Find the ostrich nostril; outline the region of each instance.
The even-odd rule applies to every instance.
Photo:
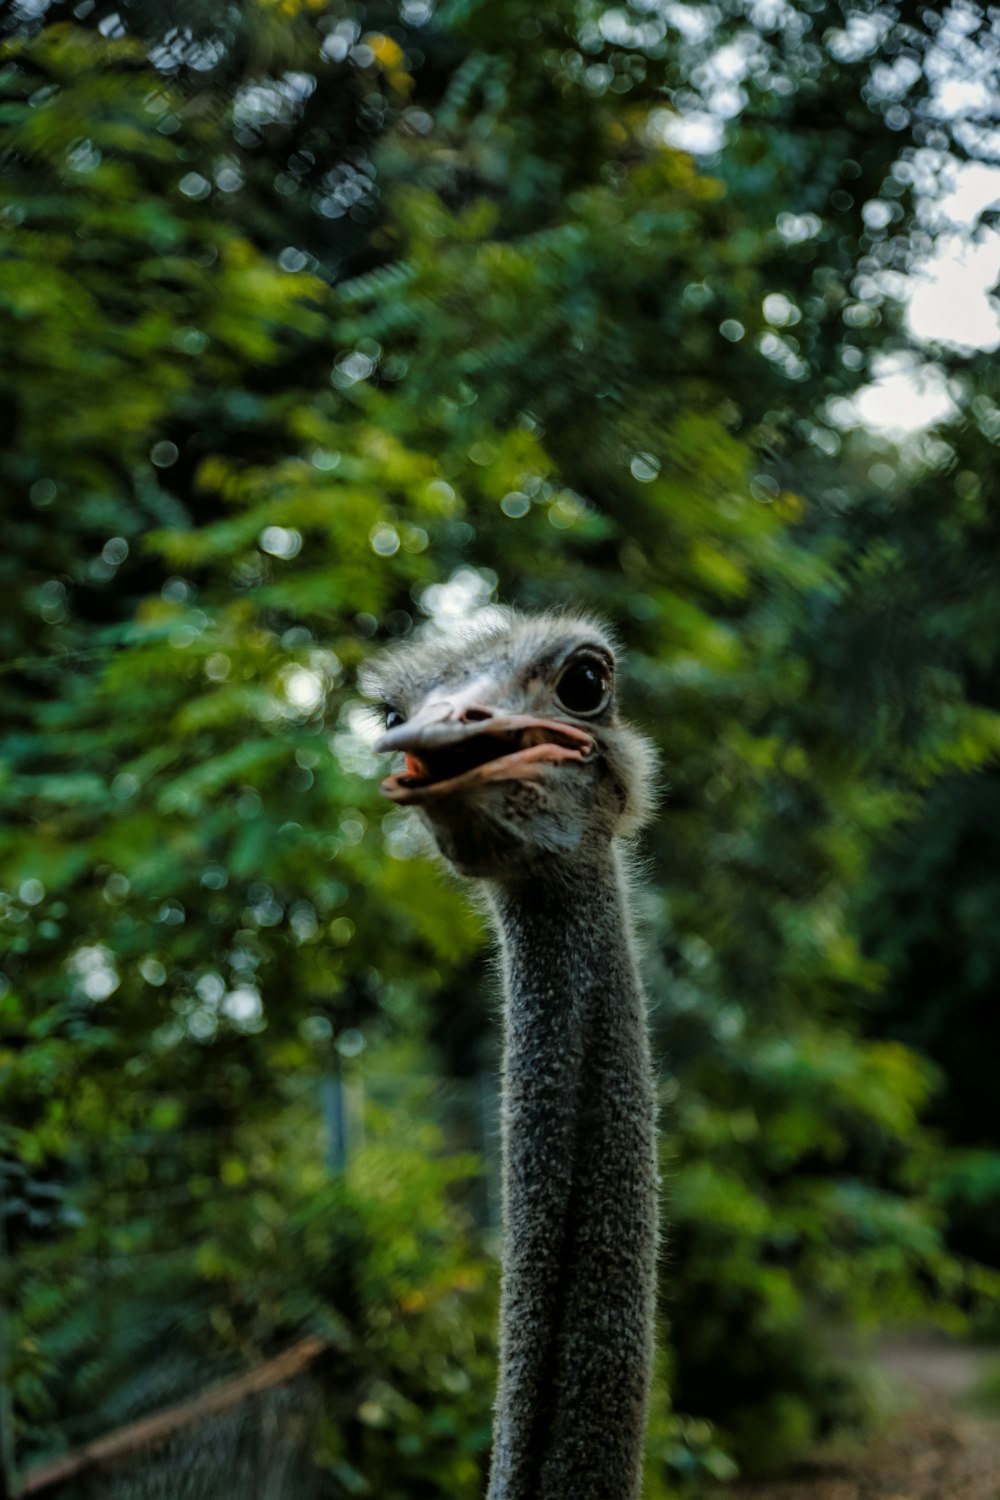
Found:
[[[492,719],[494,716],[493,710],[483,707],[472,706],[463,710],[459,716],[459,721],[463,723],[482,722]]]

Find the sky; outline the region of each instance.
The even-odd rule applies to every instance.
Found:
[[[935,252],[911,277],[904,293],[907,327],[916,341],[927,349],[927,361],[921,365],[908,356],[887,357],[874,366],[875,379],[858,393],[853,404],[862,422],[874,429],[902,434],[923,429],[947,417],[953,408],[942,371],[932,362],[935,344],[956,348],[993,350],[1000,347],[1000,299],[991,293],[1000,278],[1000,233],[992,229],[976,229],[982,211],[1000,203],[1000,167],[982,163],[971,163],[955,167],[953,188],[936,204],[927,206],[929,216],[938,229]]]
[[[983,13],[981,4],[956,0],[941,9],[938,37],[923,61],[930,88],[930,116],[945,121],[974,160],[950,163],[946,190],[941,192],[937,170],[930,166],[919,218],[933,237],[934,249],[898,289],[916,351],[874,360],[870,380],[850,403],[840,402],[839,426],[863,425],[900,437],[925,429],[948,417],[953,408],[943,372],[934,361],[935,346],[970,351],[1000,348],[1000,300],[992,293],[1000,278],[1000,232],[979,222],[984,210],[1000,205],[1000,161],[1000,133],[995,128],[998,94],[995,45],[981,45],[974,38]],[[736,39],[719,48],[702,67],[697,97],[691,95],[689,106],[654,112],[652,127],[666,141],[697,156],[710,158],[723,147],[728,122],[737,120],[747,97],[741,87],[753,69],[757,39],[752,25]],[[834,56],[855,60],[876,54],[890,20],[889,8],[855,9],[843,30],[824,38]],[[711,28],[710,10],[676,0],[660,0],[673,25],[702,45]],[[888,101],[907,88],[906,69],[919,66],[905,57],[889,68],[876,60],[871,75],[872,87]],[[785,0],[749,0],[751,14],[761,25],[796,24],[796,9]],[[623,11],[610,11],[605,14],[619,27]]]

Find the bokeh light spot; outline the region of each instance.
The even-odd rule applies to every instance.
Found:
[[[175,464],[179,456],[179,450],[176,444],[168,440],[163,440],[154,444],[150,451],[150,460],[157,468],[167,468]]]
[[[381,556],[392,556],[400,549],[400,535],[392,525],[384,524],[373,528],[370,534],[370,546],[375,553]]]
[[[301,549],[303,539],[301,533],[295,529],[278,526],[268,526],[262,530],[258,539],[258,544],[262,551],[283,560],[289,560],[297,556]]]

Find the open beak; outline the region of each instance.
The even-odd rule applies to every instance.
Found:
[[[399,804],[419,804],[442,798],[490,782],[536,779],[542,775],[544,766],[585,762],[596,748],[593,735],[570,723],[482,708],[468,710],[460,716],[417,717],[385,733],[374,745],[377,752],[402,751],[406,757],[404,768],[382,782],[381,793]]]

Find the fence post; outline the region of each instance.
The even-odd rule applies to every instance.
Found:
[[[326,1164],[332,1175],[340,1175],[345,1170],[347,1151],[344,1087],[340,1074],[339,1059],[335,1058],[320,1081],[320,1106],[324,1127]]]

